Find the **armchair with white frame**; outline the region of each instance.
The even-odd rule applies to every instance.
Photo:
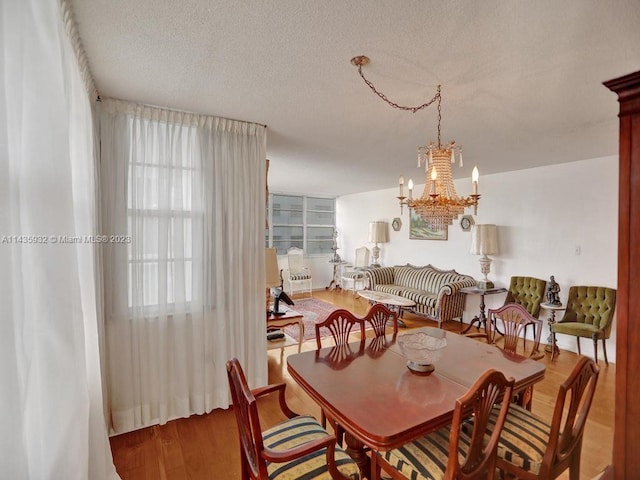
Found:
[[[287,250],[287,258],[288,268],[282,270],[283,287],[291,296],[297,291],[307,292],[312,296],[312,279],[311,270],[304,265],[304,257],[302,248],[292,247]]]
[[[368,248],[364,246],[356,249],[356,255],[352,270],[343,271],[341,281],[342,288],[345,290],[351,290],[355,293],[368,287],[368,278],[364,271],[369,265],[369,256],[370,252]]]

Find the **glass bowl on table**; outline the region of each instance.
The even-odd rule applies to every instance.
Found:
[[[433,364],[441,357],[442,350],[447,344],[445,336],[445,331],[438,328],[428,327],[418,332],[405,334],[398,337],[397,341],[402,354],[407,360],[407,366],[412,373],[423,374],[430,374],[435,368]]]

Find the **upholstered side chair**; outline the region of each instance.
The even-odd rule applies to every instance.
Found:
[[[598,340],[602,341],[605,362],[608,366],[608,361],[606,349],[606,341],[610,336],[616,305],[616,290],[611,288],[592,286],[572,286],[569,291],[567,300],[565,313],[561,320],[552,326],[554,335],[558,333],[576,336],[578,353],[581,353],[580,344],[580,337],[592,339],[594,347],[594,356],[597,363],[598,359]]]
[[[299,416],[288,408],[285,398],[285,383],[277,384],[250,390],[238,359],[232,359],[226,364],[229,383],[240,439],[241,479],[264,480],[273,480],[285,478],[294,478],[360,480],[359,469],[355,463],[336,443],[336,436],[329,434],[312,416]],[[287,419],[262,432],[256,399],[272,393],[278,393],[280,408]]]

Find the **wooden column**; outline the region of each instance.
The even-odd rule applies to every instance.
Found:
[[[619,228],[618,251],[618,283],[616,328],[617,332],[615,411],[613,458],[613,468],[608,471],[608,477],[622,480],[636,478],[640,473],[640,456],[637,449],[640,444],[640,376],[638,370],[640,363],[640,295],[637,290],[640,286],[640,71],[603,83],[618,95],[620,105],[619,160]]]

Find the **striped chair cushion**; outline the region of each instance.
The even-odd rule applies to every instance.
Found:
[[[299,416],[281,423],[263,432],[264,445],[274,450],[282,450],[289,449],[319,438],[325,437],[327,433],[314,417],[308,416]],[[327,467],[326,449],[321,449],[303,457],[286,463],[275,463],[267,462],[267,471],[271,480],[328,480],[332,479]],[[335,455],[336,464],[341,473],[352,480],[359,480],[359,469],[355,463],[340,447],[336,446]]]
[[[290,273],[289,278],[290,276],[290,280],[294,281],[301,280],[306,280],[311,279],[311,277],[310,273],[302,272],[300,273]]]
[[[359,279],[364,278],[365,274],[363,271],[346,271],[348,272],[344,272],[342,276],[345,278],[355,279]]]
[[[542,464],[542,460],[549,441],[550,426],[522,407],[512,404],[509,409],[498,447],[498,457],[519,468],[537,475]],[[488,424],[494,426],[499,410],[495,409]]]
[[[414,480],[438,480],[444,477],[448,459],[450,427],[446,427],[405,445],[397,449],[386,452],[381,452],[382,457],[393,467],[409,479]],[[464,463],[464,457],[470,445],[470,438],[461,433],[460,439],[459,458],[460,463]]]

